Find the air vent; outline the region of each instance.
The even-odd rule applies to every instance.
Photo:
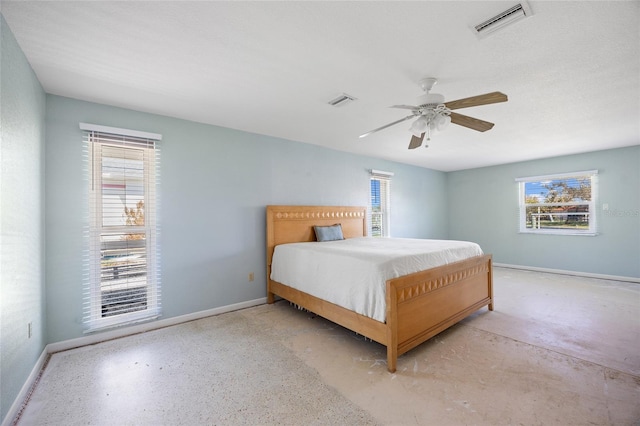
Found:
[[[336,107],[343,106],[356,100],[357,98],[353,97],[344,93],[328,102],[328,104],[333,106]]]
[[[507,26],[532,15],[531,7],[524,1],[487,20],[475,26],[474,30],[480,38],[484,37]]]

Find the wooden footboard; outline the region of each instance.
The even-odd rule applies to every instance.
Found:
[[[366,235],[366,209],[361,207],[303,206],[267,206],[267,299],[270,304],[279,296],[323,317],[386,346],[388,371],[395,372],[397,364],[397,357],[427,340],[485,306],[493,311],[492,268],[492,255],[484,255],[389,280],[386,284],[386,322],[382,323],[290,287],[270,279],[273,250],[277,244],[302,241],[314,241],[313,225],[341,222],[346,238]]]
[[[395,371],[397,357],[422,343],[486,305],[493,311],[492,276],[492,255],[484,255],[451,264],[404,276],[387,281],[386,295],[387,311],[386,317],[387,335],[387,358],[389,371]]]

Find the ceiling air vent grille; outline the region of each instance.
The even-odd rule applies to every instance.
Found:
[[[352,96],[343,93],[339,96],[329,101],[328,104],[333,106],[336,107],[343,106],[347,104],[356,100],[356,98]]]
[[[527,17],[533,15],[527,2],[522,2],[475,26],[474,29],[476,33],[479,37],[483,37],[498,30]]]

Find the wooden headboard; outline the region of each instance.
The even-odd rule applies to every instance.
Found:
[[[367,236],[366,207],[340,206],[306,206],[268,205],[266,217],[267,243],[267,267],[270,268],[275,245],[296,242],[308,242],[315,241],[314,225],[325,226],[341,223],[344,237],[349,238]]]

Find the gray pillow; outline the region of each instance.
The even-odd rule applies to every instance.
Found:
[[[341,240],[344,240],[341,224],[336,224],[329,226],[314,226],[315,235],[318,242]]]

